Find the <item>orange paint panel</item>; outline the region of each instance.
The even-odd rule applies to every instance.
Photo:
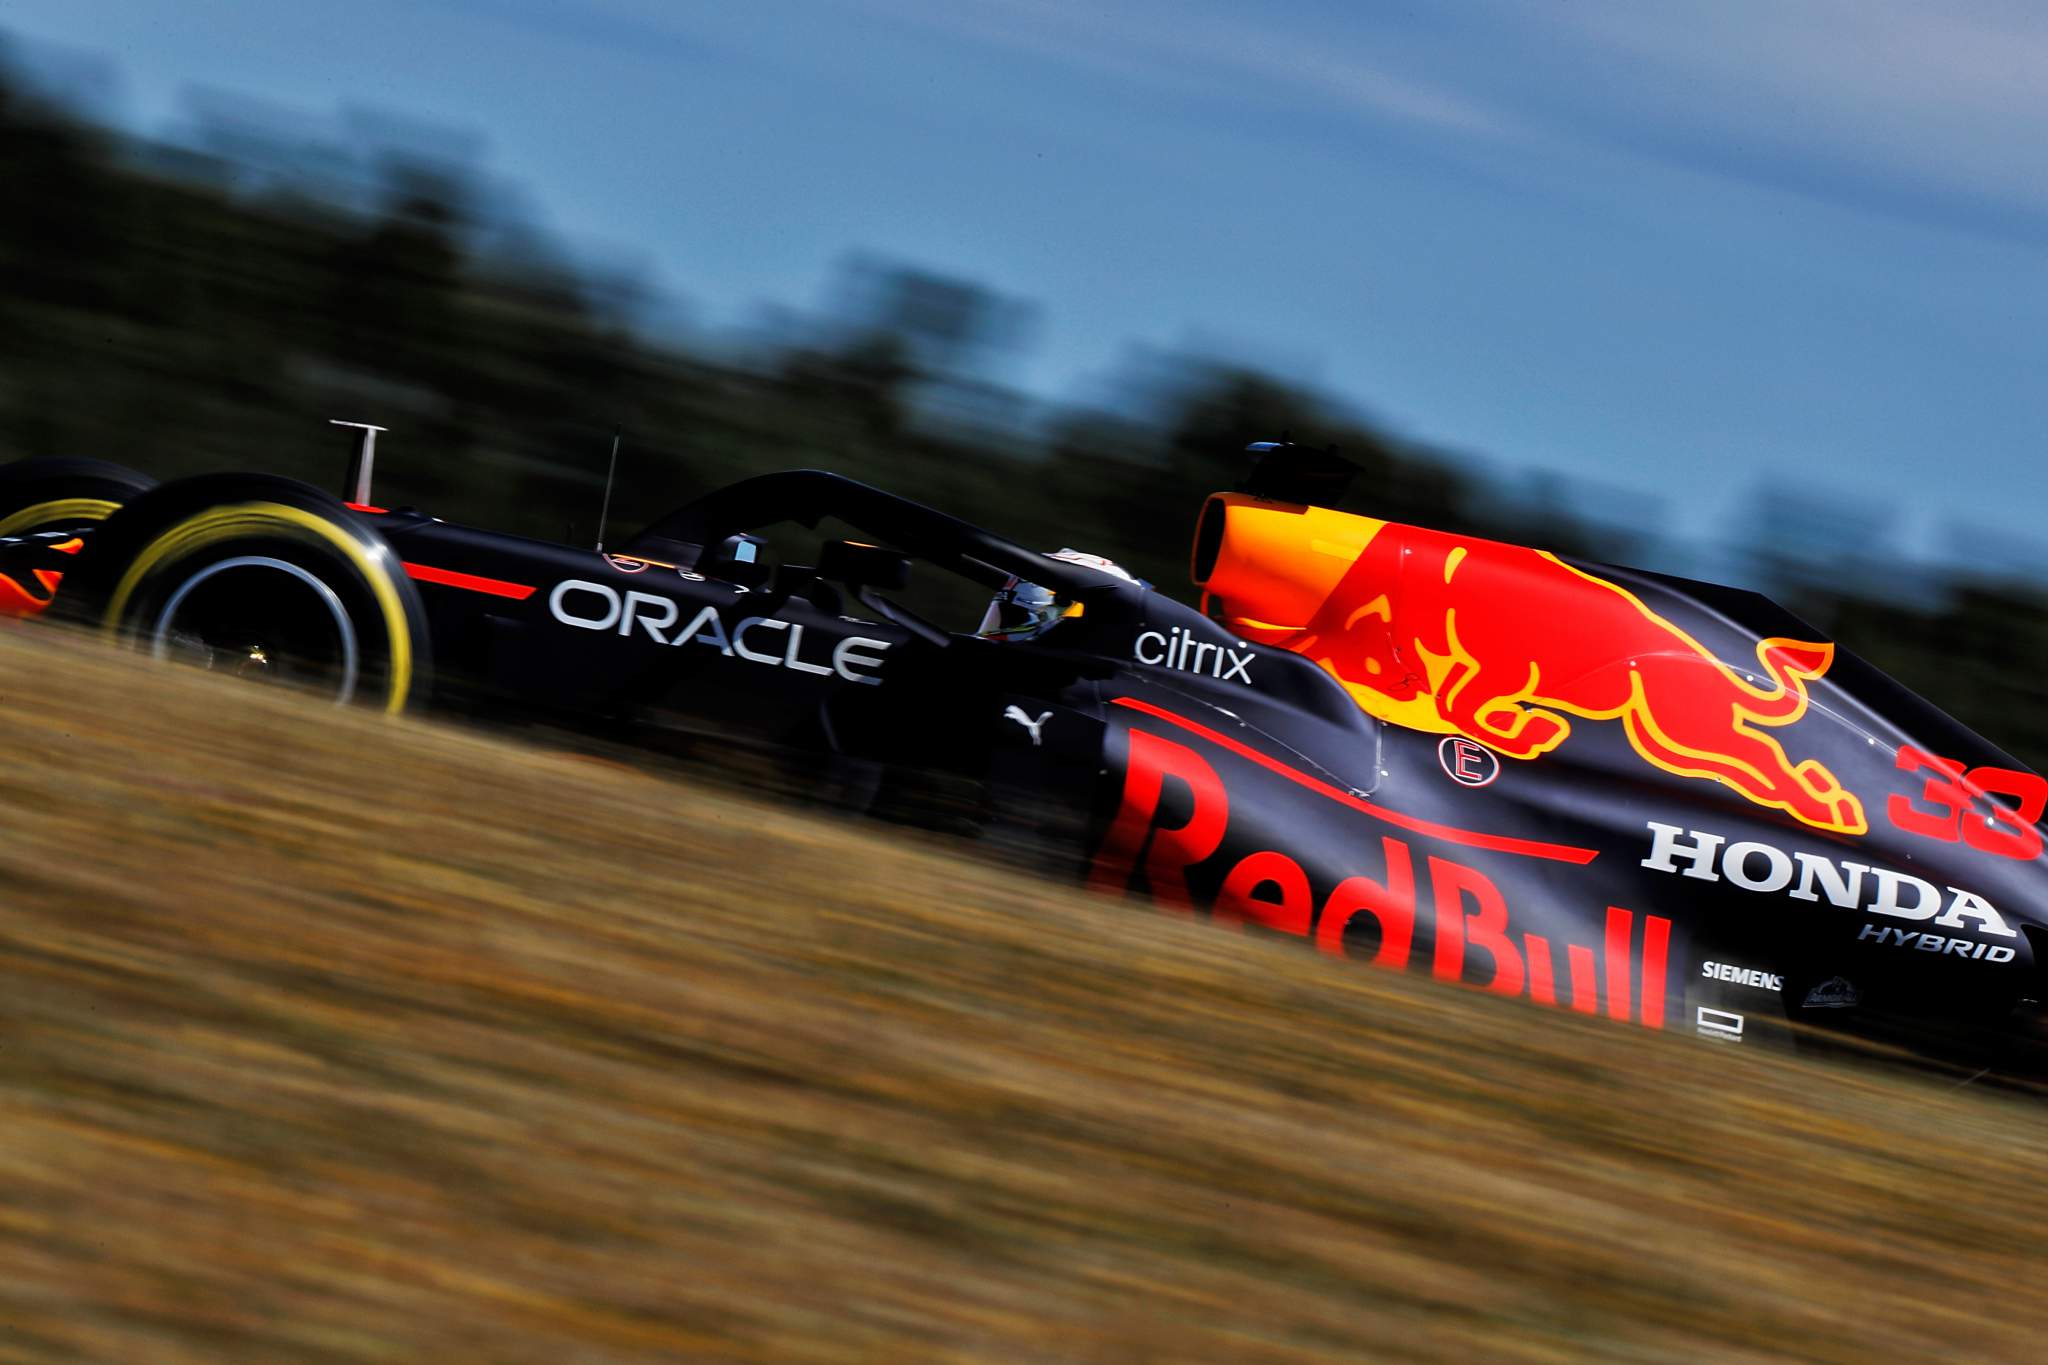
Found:
[[[35,596],[11,578],[0,574],[0,616],[25,617],[39,615],[48,605],[47,599]]]

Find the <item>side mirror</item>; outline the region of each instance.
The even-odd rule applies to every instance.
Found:
[[[756,590],[768,583],[772,572],[766,557],[766,542],[760,537],[745,533],[739,533],[726,537],[698,559],[696,570],[711,577]]]
[[[875,545],[841,540],[821,546],[818,575],[859,589],[900,590],[908,585],[911,563],[907,557]]]
[[[876,590],[895,591],[908,586],[911,562],[907,557],[875,545],[845,540],[825,543],[820,550],[819,576],[847,584],[856,600],[880,618],[903,629],[927,643],[942,649],[950,644],[950,636],[911,612],[876,595]]]

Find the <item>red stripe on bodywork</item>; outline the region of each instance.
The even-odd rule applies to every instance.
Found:
[[[460,588],[471,591],[523,601],[534,594],[536,587],[406,561],[403,566],[410,577],[418,581]]]
[[[1665,1013],[1665,981],[1671,920],[1655,915],[1646,915],[1642,967],[1641,997],[1643,1018],[1641,1022],[1649,1028],[1663,1029]]]
[[[1572,993],[1571,1008],[1579,1013],[1594,1014],[1598,1013],[1597,991],[1595,980],[1594,954],[1590,948],[1576,944],[1567,944],[1567,955]]]
[[[1553,975],[1553,964],[1548,940],[1541,935],[1523,934],[1527,962],[1530,996],[1539,1003],[1554,1006],[1556,1002]]]
[[[1613,1019],[1627,1021],[1631,1018],[1630,953],[1633,915],[1631,911],[1610,905],[1607,910],[1605,941],[1605,960],[1608,1015]]]
[[[1112,698],[1113,704],[1135,710],[1193,733],[1323,796],[1402,829],[1458,845],[1580,865],[1588,864],[1598,856],[1597,850],[1463,830],[1396,812],[1344,791],[1187,718],[1135,698]]]

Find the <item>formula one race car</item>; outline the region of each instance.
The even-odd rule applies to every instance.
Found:
[[[370,505],[366,450],[351,476],[352,502],[279,477],[214,474],[161,485],[97,462],[32,460],[0,471],[0,597],[16,615],[55,610],[155,656],[303,684],[388,711],[433,706],[662,742],[691,735],[759,745],[857,804],[879,809],[938,778],[967,794],[976,828],[1025,827],[1095,889],[1311,942],[1319,949],[1567,1009],[1737,1042],[1787,1017],[2007,1065],[2034,1056],[2048,939],[2042,824],[2048,783],[1759,595],[1332,511],[1344,471],[1326,453],[1259,444],[1248,481],[1201,508],[1191,563],[1203,610],[1183,605],[1089,554],[1041,554],[909,500],[827,473],[803,470],[742,480],[658,519],[613,554],[536,542]],[[976,629],[945,629],[905,604],[912,567],[970,586],[988,606]],[[819,540],[794,530],[831,521],[864,538]]]

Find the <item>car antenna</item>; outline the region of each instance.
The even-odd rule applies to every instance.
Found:
[[[621,439],[621,428],[615,426],[609,464],[597,532],[595,548],[598,553],[603,553],[603,539]]]
[[[344,500],[352,506],[366,506],[370,503],[377,435],[389,429],[369,423],[330,419],[329,424],[358,431],[360,435],[353,449],[344,489]]]

